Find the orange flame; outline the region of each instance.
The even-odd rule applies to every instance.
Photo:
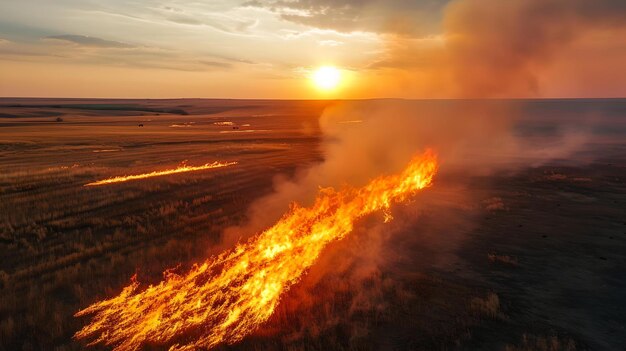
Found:
[[[174,169],[170,169],[159,171],[155,171],[148,173],[132,175],[119,176],[85,184],[84,186],[95,186],[129,181],[173,174],[194,171],[202,170],[225,167],[237,164],[237,162],[220,162],[216,161],[212,163],[207,163],[203,165],[197,166],[188,166],[184,164]]]
[[[355,220],[375,211],[388,209],[393,202],[404,201],[418,190],[429,186],[437,169],[437,159],[431,151],[415,158],[401,174],[377,178],[362,188],[344,188],[341,192],[330,188],[322,189],[313,205],[308,208],[293,205],[290,211],[272,227],[232,249],[193,267],[185,276],[166,271],[162,282],[139,292],[139,284],[135,279],[116,297],[96,303],[78,312],[76,316],[93,315],[91,322],[75,334],[75,338],[88,338],[93,340],[90,345],[101,343],[114,346],[114,350],[136,350],[147,344],[174,344],[169,350],[194,350],[200,348],[211,348],[222,343],[234,343],[252,332],[272,315],[283,293],[299,280],[328,243],[342,238],[352,231]]]

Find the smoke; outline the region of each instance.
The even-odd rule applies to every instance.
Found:
[[[274,193],[255,201],[249,209],[246,223],[227,229],[222,236],[226,247],[272,225],[288,210],[291,203],[296,202],[305,206],[310,205],[321,187],[361,186],[377,176],[400,172],[413,156],[431,147],[439,156],[440,168],[434,187],[419,195],[420,199],[432,193],[438,194],[428,200],[456,208],[461,204],[472,205],[480,201],[466,198],[468,183],[473,177],[486,176],[498,172],[514,172],[523,167],[536,167],[550,160],[566,158],[588,142],[594,123],[592,119],[586,118],[571,121],[577,128],[569,128],[563,123],[546,126],[543,115],[534,116],[532,111],[525,111],[523,102],[452,100],[445,101],[368,100],[339,102],[328,106],[319,119],[319,127],[322,133],[321,147],[324,155],[323,162],[298,172],[292,179],[277,177],[274,181]],[[551,134],[538,136],[528,132],[527,128],[540,130],[549,129]]]
[[[468,234],[478,224],[477,217],[484,214],[485,200],[494,197],[488,191],[474,187],[472,183],[495,173],[512,172],[559,158],[566,158],[588,142],[595,121],[585,118],[546,127],[546,121],[556,122],[551,116],[536,115],[521,102],[507,101],[428,101],[372,100],[336,103],[326,108],[319,120],[322,137],[323,163],[299,172],[293,179],[276,178],[274,193],[257,201],[249,208],[248,223],[225,231],[224,239],[229,245],[271,225],[287,211],[290,202],[309,205],[321,187],[361,186],[378,175],[397,173],[417,153],[431,147],[438,153],[441,165],[433,187],[419,194],[413,204],[393,208],[394,221],[385,225],[380,217],[364,219],[349,237],[328,247],[300,284],[293,288],[280,307],[282,314],[306,315],[287,338],[296,339],[304,337],[308,329],[320,333],[343,324],[354,329],[348,332],[353,337],[361,335],[368,326],[360,326],[359,315],[384,311],[391,297],[410,298],[411,293],[403,288],[403,275],[434,270],[452,270],[457,262],[456,252]],[[417,39],[405,30],[395,34],[387,34],[388,56],[370,67],[374,69],[404,71],[404,76],[393,75],[409,92],[430,95],[477,97],[540,95],[542,87],[542,75],[566,48],[588,32],[621,25],[626,15],[626,3],[618,0],[455,0],[444,9],[443,35]],[[338,295],[342,308],[327,301],[335,301]],[[538,130],[550,130],[548,134],[535,133]],[[496,208],[505,209],[507,204],[501,204]]]
[[[427,148],[433,148],[439,156],[440,170],[434,181],[434,186],[419,193],[412,203],[392,209],[393,222],[383,223],[382,215],[364,219],[347,239],[329,245],[300,284],[292,289],[280,308],[283,314],[304,313],[303,328],[314,328],[321,331],[342,324],[351,326],[360,325],[350,318],[363,314],[384,310],[390,296],[407,295],[399,276],[435,269],[451,270],[457,261],[456,252],[469,232],[477,226],[477,216],[484,215],[484,200],[495,195],[474,187],[473,182],[498,172],[515,172],[523,167],[536,166],[555,158],[563,158],[578,150],[588,139],[587,127],[577,130],[554,128],[543,138],[533,137],[522,127],[540,123],[539,131],[544,129],[540,115],[528,117],[523,104],[509,101],[430,101],[373,100],[335,103],[327,108],[320,117],[319,124],[322,134],[321,147],[325,158],[321,163],[301,171],[293,179],[276,178],[273,193],[255,202],[249,210],[248,223],[226,230],[224,240],[228,246],[266,228],[278,220],[294,201],[306,206],[310,204],[321,187],[361,186],[376,176],[399,172],[413,156]],[[331,301],[341,295],[343,309],[336,306],[317,317],[311,315],[321,301]],[[292,331],[290,338],[300,338],[300,331]],[[364,330],[357,328],[353,333],[359,334]]]
[[[257,201],[249,209],[249,222],[244,226],[229,228],[225,234],[225,241],[230,244],[271,225],[285,213],[292,202],[308,205],[316,196],[320,187],[330,187],[339,188],[347,184],[358,188],[379,175],[396,173],[402,170],[413,156],[427,148],[433,148],[440,155],[442,172],[465,171],[469,154],[480,156],[472,160],[471,173],[488,173],[495,162],[494,158],[504,158],[503,152],[512,148],[510,108],[504,104],[441,102],[425,102],[394,100],[372,100],[336,103],[327,108],[320,117],[319,124],[322,134],[322,149],[325,161],[315,166],[301,171],[292,179],[275,179],[274,193]]]
[[[506,0],[456,0],[449,3],[443,11],[442,32],[436,36],[417,38],[400,32],[386,35],[387,57],[373,65],[372,69],[395,69],[394,77],[409,89],[410,96],[479,98],[484,97],[521,97],[565,95],[584,96],[619,96],[624,90],[609,83],[626,75],[626,69],[612,58],[624,60],[626,17],[626,2],[619,0]],[[403,14],[398,14],[399,22],[406,23]],[[587,84],[590,80],[596,82],[592,88]]]
[[[488,0],[456,0],[447,7],[444,23],[445,32],[449,42],[448,47],[454,77],[462,96],[497,96],[503,93],[538,94],[540,89],[538,73],[547,65],[555,55],[591,29],[610,28],[624,24],[626,19],[626,2],[619,0],[514,0],[510,1]]]
[[[285,212],[289,203],[294,201],[306,204],[311,202],[321,187],[361,186],[379,175],[396,173],[403,169],[412,157],[428,148],[434,149],[440,157],[441,167],[438,178],[461,173],[468,177],[475,175],[486,175],[499,170],[513,170],[522,165],[537,165],[547,160],[566,156],[586,142],[590,125],[584,129],[579,121],[576,129],[558,129],[545,141],[531,140],[519,128],[523,104],[509,101],[470,101],[464,100],[446,101],[367,100],[339,102],[327,107],[318,121],[322,136],[323,162],[306,170],[302,170],[292,179],[276,179],[274,193],[262,199],[252,207],[252,218],[265,218],[272,222]]]

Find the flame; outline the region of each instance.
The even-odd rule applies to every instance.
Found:
[[[92,315],[92,321],[75,334],[75,338],[90,338],[92,345],[100,343],[113,346],[115,350],[136,350],[147,344],[173,344],[169,350],[194,350],[200,348],[211,348],[222,343],[234,343],[252,332],[272,315],[283,293],[299,280],[328,243],[342,238],[352,231],[355,220],[376,211],[389,209],[392,203],[406,200],[418,190],[429,186],[437,169],[437,159],[429,149],[425,154],[415,158],[401,174],[376,178],[362,188],[347,187],[340,191],[329,188],[321,189],[312,207],[306,208],[295,205],[275,225],[233,249],[196,265],[184,276],[168,271],[164,272],[164,280],[141,291],[135,277],[119,296],[96,303],[78,312],[76,316]]]
[[[197,166],[188,166],[184,164],[174,169],[170,169],[159,171],[155,171],[148,173],[132,175],[119,176],[85,184],[84,186],[96,186],[115,183],[147,178],[160,176],[179,173],[202,170],[225,167],[237,164],[237,162],[220,162],[216,161],[212,163],[207,163],[203,165]]]

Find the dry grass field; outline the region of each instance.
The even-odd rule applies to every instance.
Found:
[[[205,257],[218,239],[222,229],[241,220],[250,201],[270,191],[273,177],[279,174],[291,174],[295,169],[319,160],[316,126],[321,104],[316,103],[286,104],[277,109],[262,102],[202,104],[187,107],[184,102],[167,102],[166,108],[148,108],[143,105],[136,110],[131,106],[108,109],[110,101],[82,106],[70,101],[54,102],[68,107],[59,107],[37,99],[35,103],[46,107],[20,107],[34,102],[20,101],[3,103],[2,110],[0,144],[0,243],[3,252],[0,270],[1,298],[1,344],[3,349],[44,349],[56,347],[80,348],[71,342],[71,336],[82,323],[71,315],[97,298],[109,295],[124,285],[135,271],[140,277],[159,278],[164,269]],[[224,168],[97,187],[83,187],[86,183],[113,176],[147,172],[175,167],[184,161],[191,165],[223,161],[237,161],[237,165]],[[232,126],[220,122],[234,122],[238,129]]]
[[[533,117],[517,131],[519,135],[548,132],[582,109],[609,117],[593,127],[595,134],[575,153],[507,171],[469,174],[456,170],[445,173],[414,203],[393,209],[394,221],[381,227],[378,214],[360,221],[351,237],[331,245],[303,280],[286,294],[272,318],[253,334],[238,343],[219,347],[225,350],[617,350],[626,349],[626,279],[626,126],[626,100],[543,103],[529,102],[525,112]],[[101,299],[117,295],[135,273],[143,284],[159,282],[165,269],[176,267],[181,271],[233,244],[222,239],[223,230],[246,222],[252,202],[274,192],[276,185],[325,160],[319,117],[331,101],[0,99],[0,330],[0,350],[80,350],[87,345],[71,338],[89,319],[72,317],[77,311]],[[194,166],[217,161],[238,163],[230,166],[98,186],[83,186],[100,179],[177,168],[182,162]],[[146,349],[167,349],[167,345],[146,345]],[[268,223],[278,219],[268,212]]]

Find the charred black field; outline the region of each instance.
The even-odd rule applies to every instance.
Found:
[[[381,213],[361,218],[348,238],[330,244],[299,283],[285,293],[269,321],[237,343],[217,347],[228,350],[626,350],[626,280],[626,103],[624,99],[441,101],[376,100],[353,101],[14,99],[2,98],[0,107],[0,350],[53,350],[112,349],[72,337],[90,319],[73,314],[95,302],[118,295],[135,274],[142,285],[157,284],[167,269],[184,272],[195,263],[224,251],[277,221],[294,200],[308,206],[319,187],[357,185],[379,175],[396,172],[409,156],[429,146],[440,155],[441,167],[431,186],[417,194],[409,204],[398,204],[391,209],[392,221],[385,224]],[[165,175],[98,186],[84,185],[104,179],[217,162],[238,162],[232,166]],[[171,344],[144,345],[144,349],[166,350]]]

